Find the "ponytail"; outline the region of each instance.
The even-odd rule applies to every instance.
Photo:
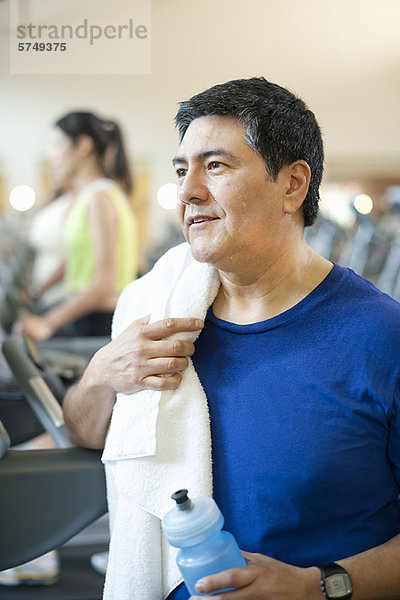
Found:
[[[107,132],[108,138],[107,147],[104,154],[103,161],[103,165],[107,176],[118,181],[128,195],[132,192],[132,179],[126,155],[122,134],[119,125],[113,121],[103,121],[102,124],[103,129]]]

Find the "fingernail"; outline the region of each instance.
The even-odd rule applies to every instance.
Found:
[[[198,319],[196,319],[195,322],[195,326],[199,328],[199,329],[203,327],[203,321]]]

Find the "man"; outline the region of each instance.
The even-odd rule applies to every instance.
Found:
[[[155,473],[174,468],[184,451],[170,451],[162,440],[176,430],[175,439],[186,435],[185,410],[191,410],[191,393],[168,421],[168,412],[195,369],[207,396],[212,449],[213,496],[225,517],[225,527],[235,535],[249,565],[217,574],[198,582],[197,589],[202,595],[228,588],[238,588],[211,596],[227,600],[320,600],[324,598],[400,599],[400,407],[399,385],[400,359],[400,306],[357,275],[317,255],[305,242],[304,229],[316,220],[323,165],[323,151],[320,130],[312,112],[290,92],[261,78],[232,81],[212,88],[181,104],[176,120],[180,133],[180,146],[173,161],[179,181],[178,216],[192,255],[181,258],[184,249],[175,249],[155,267],[161,303],[168,304],[165,279],[171,281],[168,294],[183,297],[170,302],[181,312],[156,321],[157,311],[150,318],[145,308],[157,291],[151,293],[148,281],[124,292],[114,318],[114,340],[94,357],[78,387],[69,393],[64,404],[66,421],[77,444],[102,449],[107,434],[105,460],[118,465],[111,505],[112,536],[130,502],[144,504],[148,495],[159,494]],[[137,397],[151,390],[162,392],[156,429],[161,442],[146,455],[164,453],[158,471],[129,471],[141,450],[123,452],[132,442],[129,433],[137,421],[149,432],[149,416],[138,407],[129,427],[124,431],[124,417]],[[203,323],[188,305],[214,285],[214,276],[218,281],[215,291],[204,297],[207,313]],[[142,313],[137,309],[134,322],[124,315],[141,292],[146,298]],[[120,527],[113,554],[129,553],[132,545],[124,543],[124,530]],[[170,592],[169,600],[189,598],[183,585]],[[198,439],[198,461],[193,460],[192,469],[201,469],[205,459]],[[107,452],[107,446],[118,445],[118,433],[123,439],[118,453]],[[184,284],[184,274],[192,269],[199,274]],[[160,568],[168,575],[161,543]],[[140,598],[133,589],[126,589],[124,598]],[[130,493],[131,486],[147,486],[140,500],[140,490]],[[116,582],[118,569],[113,568],[108,580]],[[188,423],[194,437],[199,423]],[[134,567],[120,561],[120,571]],[[153,414],[155,405],[150,399],[147,410]],[[157,514],[157,508],[149,507],[146,512]]]

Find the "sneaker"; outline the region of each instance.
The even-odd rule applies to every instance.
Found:
[[[22,565],[0,572],[0,584],[8,586],[27,585],[50,585],[54,584],[58,581],[60,572],[59,563],[58,552],[53,550]]]
[[[0,585],[12,586],[16,586],[19,585],[19,581],[17,573],[16,568],[9,568],[9,569],[2,571],[0,571]]]
[[[104,552],[97,553],[92,555],[90,561],[93,568],[96,571],[102,575],[105,575],[106,573],[108,562],[109,553],[108,551],[104,551]]]

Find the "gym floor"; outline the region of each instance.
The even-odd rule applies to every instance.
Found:
[[[60,550],[60,561],[61,569],[59,582],[50,586],[20,586],[12,587],[0,586],[0,600],[101,600],[104,582],[104,577],[99,574],[91,567],[90,558],[92,554],[107,550],[107,544],[94,544],[90,545],[65,545]]]

